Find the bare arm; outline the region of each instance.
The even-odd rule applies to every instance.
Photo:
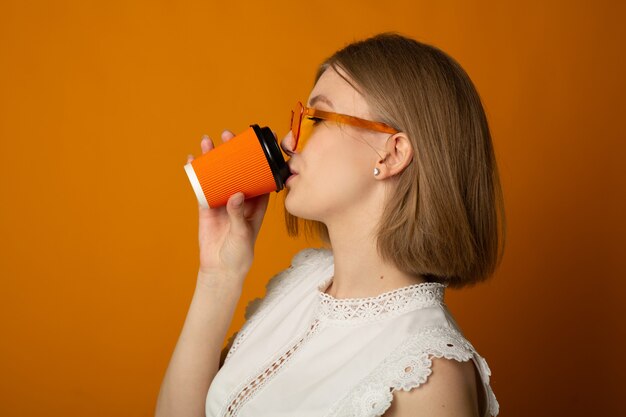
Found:
[[[205,416],[205,400],[211,383],[219,368],[220,362],[220,352],[242,290],[236,285],[209,285],[199,278],[185,322],[162,383],[157,403],[156,417],[173,416]]]
[[[264,195],[244,200],[244,193],[237,193],[230,197],[226,206],[211,208],[199,207],[199,228],[200,266],[194,293],[185,322],[163,380],[157,401],[155,415],[159,417],[205,417],[205,401],[210,386],[220,366],[220,351],[240,296],[244,281],[253,261],[254,246],[267,206],[269,195]],[[202,153],[209,152],[215,147],[209,137],[201,141]],[[221,138],[225,142],[233,138],[232,132],[224,131]],[[194,159],[190,155],[188,163]]]
[[[391,406],[382,417],[409,417],[420,416],[445,417],[479,417],[479,401],[477,394],[478,375],[471,360],[467,362],[461,362],[440,358],[432,358],[432,372],[426,383],[407,392],[402,390],[394,392]]]

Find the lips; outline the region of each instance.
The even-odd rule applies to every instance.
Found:
[[[285,185],[289,184],[289,183],[294,177],[298,175],[298,173],[292,169],[290,168],[291,175],[288,177],[285,183]]]
[[[293,169],[293,168],[289,166],[290,173],[293,175],[297,175],[299,173]]]

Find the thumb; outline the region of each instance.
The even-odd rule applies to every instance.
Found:
[[[230,221],[232,230],[236,233],[242,235],[246,233],[248,228],[244,216],[244,193],[238,192],[230,197],[227,203],[227,211]]]

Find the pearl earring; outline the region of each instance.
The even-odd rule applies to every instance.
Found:
[[[374,168],[374,176],[378,176],[380,174],[380,170],[378,168]]]

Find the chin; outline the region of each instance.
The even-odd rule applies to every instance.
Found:
[[[294,196],[292,192],[291,191],[287,191],[284,202],[285,210],[290,214],[297,217],[302,217],[301,208],[301,204],[298,204],[298,202],[294,200]]]
[[[311,206],[310,200],[304,201],[298,201],[297,196],[288,191],[285,197],[284,206],[286,211],[293,216],[303,219],[310,220],[315,220],[320,221],[319,216],[316,216],[314,211]]]

